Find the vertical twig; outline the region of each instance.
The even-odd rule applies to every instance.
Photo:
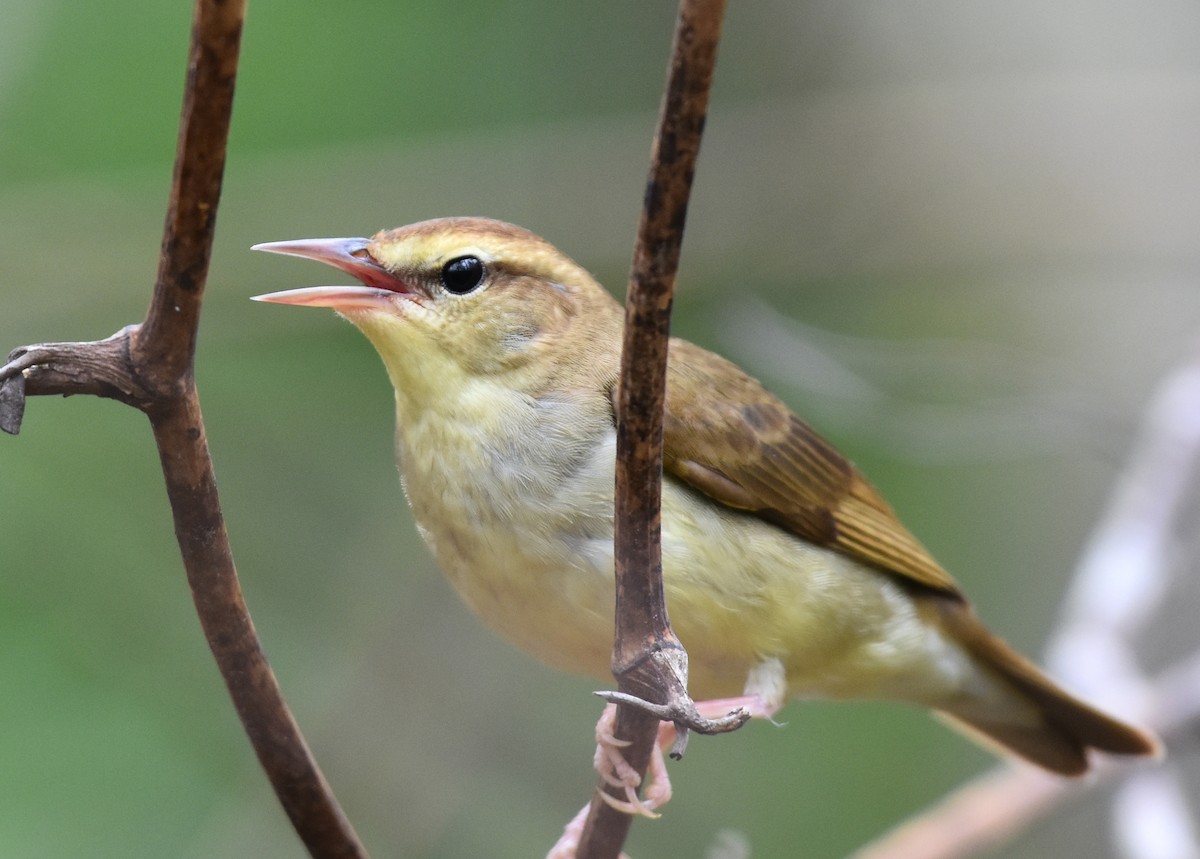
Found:
[[[662,705],[675,695],[686,694],[686,654],[670,626],[664,598],[661,571],[660,519],[663,415],[670,313],[690,191],[704,126],[724,10],[724,0],[681,0],[665,94],[663,99],[630,278],[617,409],[617,447],[615,523],[616,597],[613,667],[620,691]],[[631,818],[594,798],[577,853],[579,859],[617,857],[627,835]],[[615,736],[633,740],[624,753],[628,763],[644,775],[657,734],[658,717],[624,704],[618,708]],[[602,781],[596,790],[614,790]]]

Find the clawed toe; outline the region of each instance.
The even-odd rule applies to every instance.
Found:
[[[654,809],[666,804],[671,796],[671,788],[662,751],[665,730],[670,732],[668,739],[673,736],[673,726],[666,723],[660,727],[659,738],[652,751],[645,798],[639,797],[638,792],[642,779],[634,768],[627,763],[621,750],[629,746],[629,742],[617,739],[613,734],[616,710],[615,705],[608,705],[596,726],[597,747],[594,760],[596,769],[605,783],[624,792],[626,798],[622,800],[602,791],[599,796],[611,807],[626,814],[655,818],[660,816]]]

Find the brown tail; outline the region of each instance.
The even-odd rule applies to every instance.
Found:
[[[1050,771],[1069,776],[1081,775],[1088,770],[1087,749],[1121,755],[1158,755],[1161,746],[1153,735],[1117,720],[1067,693],[1030,662],[985,628],[967,605],[938,599],[943,629],[984,666],[1017,691],[1030,708],[1025,718],[1012,719],[1012,715],[981,707],[956,708],[944,714],[951,721]]]

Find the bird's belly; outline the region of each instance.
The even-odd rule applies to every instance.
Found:
[[[441,568],[467,606],[497,633],[522,650],[561,670],[598,677],[610,676],[614,598],[611,572],[606,576],[602,563],[593,566],[587,559],[545,552],[531,552],[517,532],[478,541],[451,538],[449,547],[443,535],[426,534]],[[607,566],[611,571],[611,550]]]
[[[803,541],[760,518],[715,506],[707,499],[678,484],[667,483],[664,490],[664,582],[672,624],[689,652],[691,688],[698,698],[739,695],[752,668],[774,659],[782,663],[788,697],[884,698],[928,704],[953,693],[974,671],[968,656],[926,620],[915,599],[890,576],[845,556]]]
[[[928,703],[954,691],[971,671],[967,657],[923,620],[912,598],[888,576],[837,553],[811,545],[758,518],[725,508],[669,478],[663,494],[663,569],[670,619],[689,653],[691,690],[697,699],[740,695],[753,668],[774,659],[783,665],[789,697],[876,697]],[[475,461],[491,478],[451,490],[434,475],[406,473],[406,490],[420,529],[445,574],[469,607],[502,637],[554,667],[601,678],[609,677],[613,626],[612,447],[610,438],[585,465],[554,486],[539,485],[508,463],[501,470]]]

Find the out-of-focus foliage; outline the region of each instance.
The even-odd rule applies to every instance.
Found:
[[[1187,3],[780,2],[731,4],[687,240],[676,330],[746,364],[854,456],[1005,635],[1035,654],[1152,381],[1183,353],[1200,323],[1197,144],[1200,129],[1200,10]],[[594,680],[558,676],[494,641],[456,601],[415,536],[391,462],[391,395],[366,341],[329,315],[248,303],[254,293],[323,282],[332,272],[247,251],[255,241],[364,233],[435,215],[484,214],[522,223],[566,250],[622,291],[673,18],[673,4],[516,2],[412,5],[253,0],[197,371],[231,534],[250,605],[283,686],[342,803],[377,857],[539,856],[589,793]],[[145,420],[113,402],[33,400],[22,436],[0,440],[0,854],[7,856],[296,856],[301,851],[255,765],[193,618]],[[99,338],[142,316],[153,275],[179,108],[190,4],[7,2],[0,31],[0,352],[34,340]],[[890,705],[792,704],[780,729],[758,723],[727,739],[697,739],[674,771],[677,797],[662,821],[634,826],[632,856],[702,856],[724,827],[745,832],[758,856],[839,856],[986,765],[988,757],[923,715]],[[1106,855],[1102,808],[1083,803],[1028,836],[1007,855]]]

